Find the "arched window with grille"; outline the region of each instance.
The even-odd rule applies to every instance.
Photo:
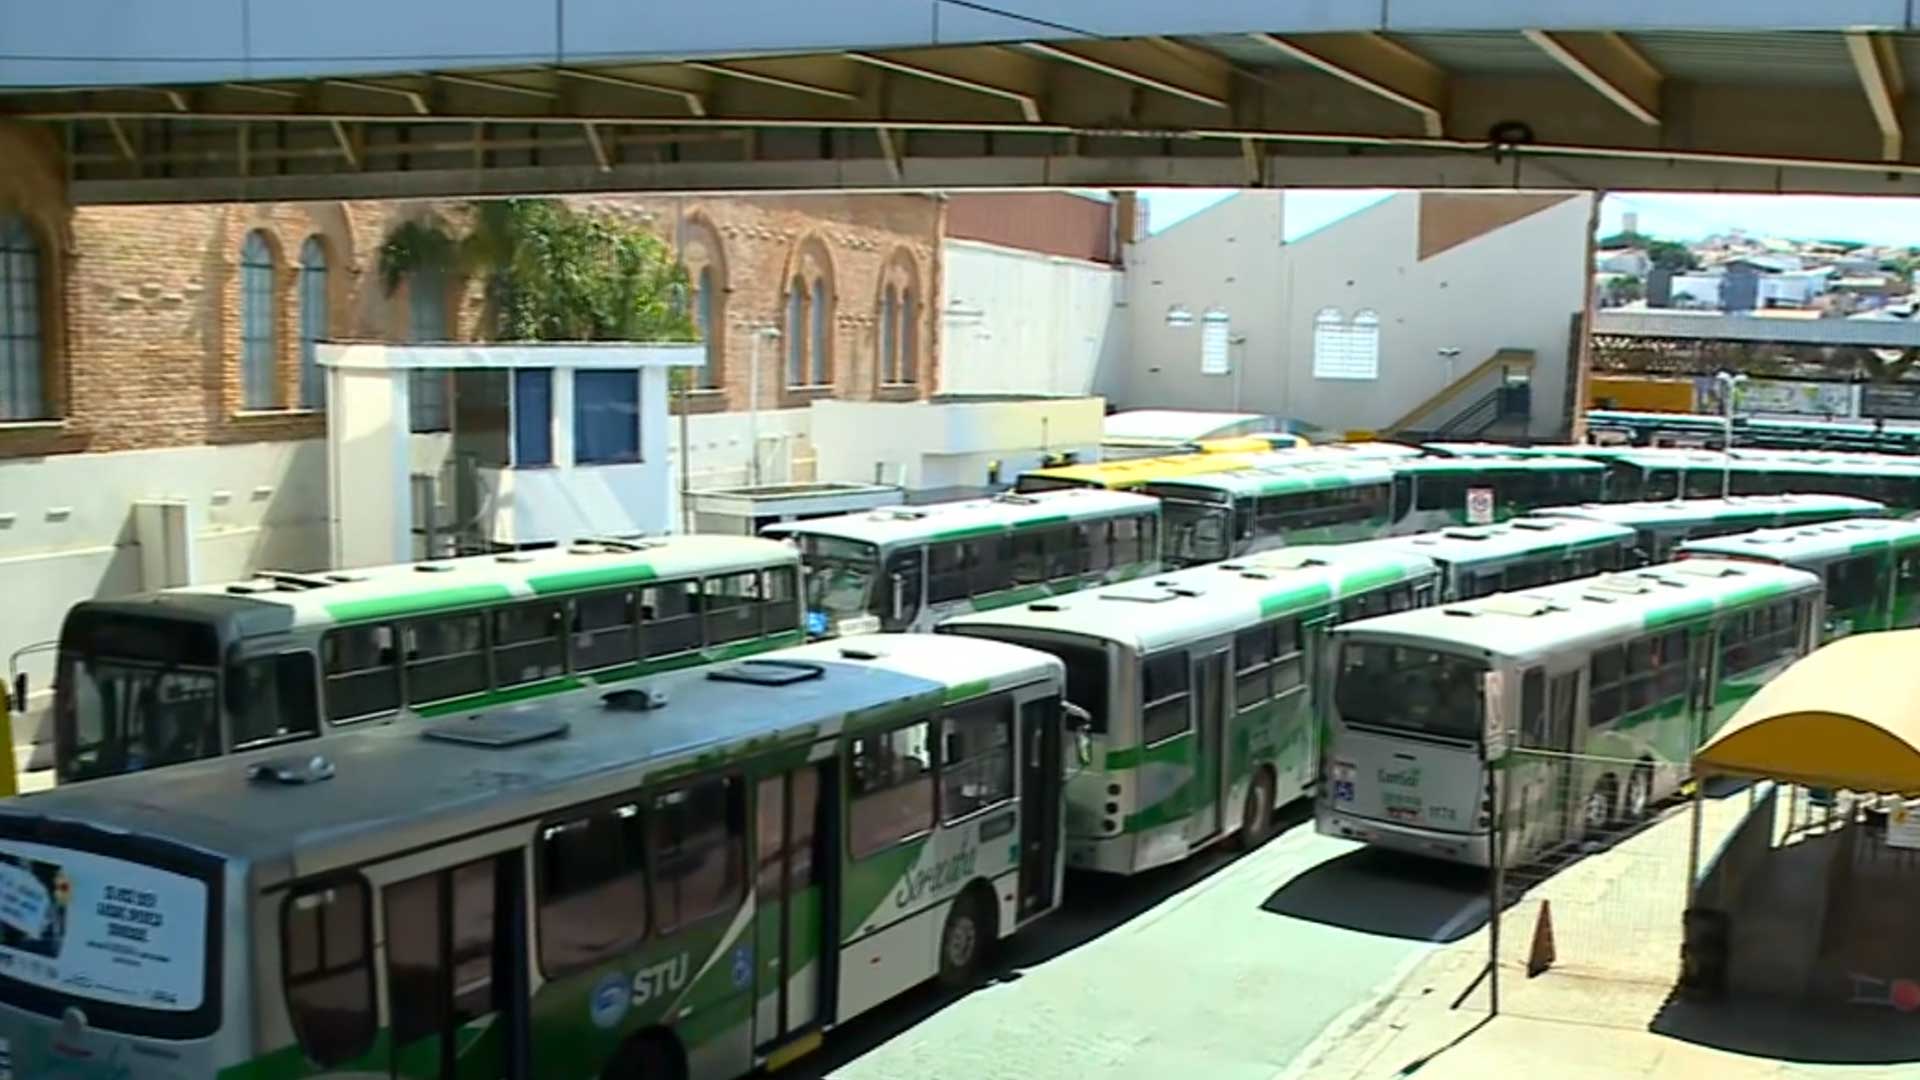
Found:
[[[699,370],[696,385],[702,389],[718,389],[721,385],[720,358],[717,352],[715,334],[716,290],[713,268],[702,267],[696,280],[696,292],[694,313],[703,346],[703,364]]]
[[[47,418],[51,413],[44,382],[45,351],[42,337],[43,271],[41,248],[33,230],[21,215],[0,212],[0,421],[27,421]]]
[[[898,314],[899,362],[897,366],[897,382],[904,384],[917,383],[917,333],[919,322],[919,311],[914,287],[910,284],[902,290]]]
[[[318,235],[307,238],[302,248],[299,285],[300,348],[299,363],[299,406],[304,409],[321,409],[325,403],[324,375],[317,363],[317,343],[328,337],[329,319],[328,296],[328,262],[324,244]]]
[[[806,385],[808,374],[807,351],[807,327],[808,289],[804,280],[797,276],[789,282],[784,332],[787,348],[787,385],[796,387]]]
[[[832,316],[831,297],[824,277],[816,277],[812,284],[810,357],[811,385],[826,386],[832,381],[829,369],[829,338]]]
[[[898,382],[899,358],[897,347],[897,320],[898,300],[897,289],[889,283],[882,289],[881,306],[878,316],[879,334],[879,364],[882,383]]]
[[[242,352],[242,387],[244,409],[263,410],[275,408],[279,402],[276,375],[275,265],[271,243],[261,229],[247,233],[241,251]]]

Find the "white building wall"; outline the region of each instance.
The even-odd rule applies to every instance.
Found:
[[[1677,305],[1684,293],[1695,304],[1717,309],[1720,305],[1724,274],[1677,274],[1672,277],[1670,295]]]
[[[1091,393],[1100,362],[1119,353],[1122,335],[1115,309],[1122,273],[1106,265],[964,240],[947,240],[943,245],[943,267],[941,393],[1019,393],[1079,395]]]
[[[1098,451],[1105,403],[1098,397],[1050,400],[966,403],[929,401],[902,403],[823,401],[812,403],[812,440],[816,451],[818,480],[889,483],[917,491],[980,487],[988,484],[990,462],[1001,462],[1001,482],[1009,482],[1021,471],[1039,466],[1050,453],[1072,452],[1089,461]]]
[[[191,524],[191,553],[171,566],[189,566],[195,582],[242,578],[261,568],[307,570],[325,567],[328,561],[327,452],[325,441],[312,440],[57,456],[0,463],[0,591],[7,616],[0,620],[0,653],[10,657],[27,646],[55,639],[66,610],[78,600],[127,594],[182,581],[145,581],[137,502],[162,499],[184,504]],[[18,667],[29,675],[31,715],[13,720],[15,744],[23,745],[40,735],[52,670],[51,652],[20,655]]]

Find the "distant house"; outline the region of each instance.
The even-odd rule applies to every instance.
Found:
[[[1595,270],[1601,273],[1623,274],[1644,279],[1652,268],[1652,262],[1646,251],[1636,248],[1603,249],[1596,253]]]

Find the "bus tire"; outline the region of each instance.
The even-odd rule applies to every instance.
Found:
[[[1651,805],[1652,779],[1650,764],[1643,762],[1636,766],[1629,779],[1625,797],[1621,805],[1620,816],[1624,821],[1635,822],[1646,817]]]
[[[1257,769],[1249,785],[1243,809],[1243,821],[1237,837],[1237,848],[1242,851],[1250,851],[1258,847],[1269,837],[1273,816],[1273,780],[1271,771],[1264,767]]]
[[[1615,820],[1616,794],[1617,786],[1613,777],[1609,775],[1601,779],[1589,794],[1582,810],[1582,823],[1585,833],[1590,834],[1602,831]]]
[[[683,1056],[673,1037],[658,1031],[649,1031],[635,1035],[623,1045],[602,1073],[603,1080],[684,1080],[687,1072]]]
[[[976,983],[995,936],[995,914],[990,891],[975,884],[963,891],[950,908],[939,939],[939,982],[950,988],[965,988]]]

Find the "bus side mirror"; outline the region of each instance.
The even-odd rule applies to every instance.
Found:
[[[1091,738],[1092,716],[1086,709],[1068,702],[1063,702],[1062,709],[1065,726],[1072,737],[1078,767],[1085,768],[1091,764]]]
[[[898,572],[890,574],[891,592],[891,617],[896,620],[903,618],[906,608],[906,576]]]

